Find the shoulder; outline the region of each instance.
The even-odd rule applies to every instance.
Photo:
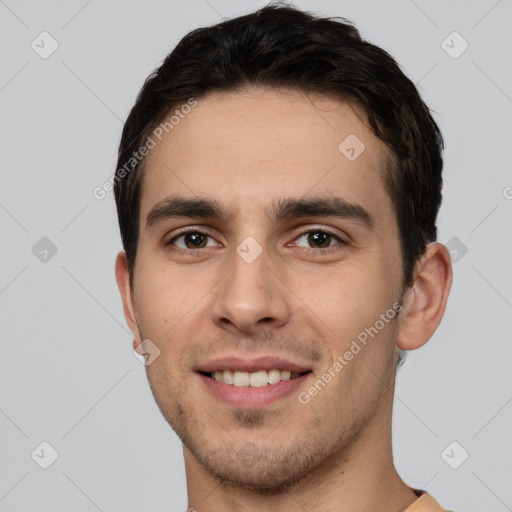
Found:
[[[436,500],[432,496],[427,493],[423,491],[419,491],[418,494],[421,493],[417,500],[407,508],[404,512],[451,512],[442,508]]]

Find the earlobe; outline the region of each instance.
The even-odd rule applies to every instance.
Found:
[[[405,293],[397,340],[398,347],[404,350],[413,350],[421,347],[430,339],[439,325],[444,313],[452,281],[452,267],[449,253],[446,247],[439,243],[431,243],[416,266],[413,286]]]
[[[134,337],[134,348],[140,343],[141,337],[137,322],[136,313],[133,295],[133,290],[130,281],[129,270],[127,258],[125,252],[122,251],[118,253],[115,264],[115,272],[117,284],[122,298],[124,315],[128,325]]]

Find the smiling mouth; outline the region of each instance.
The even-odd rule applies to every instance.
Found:
[[[277,384],[282,381],[292,380],[312,372],[308,371],[299,373],[286,370],[273,369],[271,370],[261,370],[252,372],[224,370],[224,371],[219,370],[212,372],[208,372],[200,371],[199,373],[203,375],[225,384],[241,387],[262,387]]]

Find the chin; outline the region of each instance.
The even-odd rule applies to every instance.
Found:
[[[205,467],[206,471],[218,481],[232,486],[238,488],[249,489],[267,494],[278,494],[288,490],[309,476],[309,472],[307,470],[297,473],[297,467],[292,470],[288,468],[265,467],[260,464],[249,468],[238,468],[234,465],[229,468],[222,468],[218,466]]]
[[[267,494],[278,494],[288,490],[308,477],[315,468],[323,463],[325,458],[322,453],[318,451],[318,447],[311,453],[299,446],[282,447],[274,449],[262,447],[246,440],[239,448],[221,449],[208,452],[191,450],[195,457],[207,472],[220,483],[227,484],[234,487],[249,489]]]

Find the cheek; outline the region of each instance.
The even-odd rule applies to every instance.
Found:
[[[153,255],[146,258],[142,253],[136,269],[135,283],[136,287],[136,297],[140,307],[140,311],[154,316],[160,312],[164,312],[168,314],[178,314],[191,308],[199,301],[206,291],[208,284],[205,273],[200,271],[199,267],[192,265],[188,268],[180,267],[163,257]]]
[[[303,304],[322,321],[336,328],[336,332],[364,322],[373,321],[393,303],[393,294],[387,281],[381,273],[377,261],[370,266],[367,261],[348,264],[338,268],[325,268],[320,271],[304,271],[295,273],[294,280],[290,283],[290,287]]]
[[[306,326],[315,332],[331,362],[341,359],[343,370],[337,374],[333,388],[353,389],[353,385],[372,381],[375,372],[380,373],[380,369],[387,367],[386,362],[393,343],[392,321],[383,323],[380,316],[390,311],[396,299],[389,281],[375,273],[370,272],[367,265],[351,265],[335,272],[333,268],[328,272],[328,276],[315,275],[302,278],[295,284],[302,306],[295,313],[295,319],[298,325]],[[394,318],[394,310],[390,315]]]

